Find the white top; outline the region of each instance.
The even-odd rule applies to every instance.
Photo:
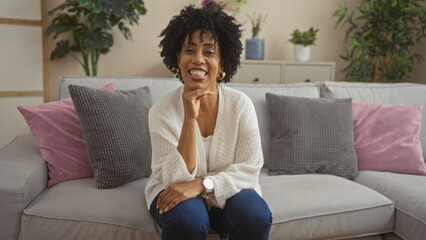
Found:
[[[207,170],[208,172],[210,169],[210,162],[209,164],[210,156],[211,147],[213,136],[214,135],[210,135],[210,136],[205,137],[207,138],[202,137],[204,149],[205,151],[206,160]]]
[[[198,177],[208,176],[214,183],[214,194],[209,195],[217,207],[224,208],[227,200],[243,189],[254,189],[261,195],[258,177],[263,164],[263,157],[259,129],[254,106],[248,96],[241,92],[219,84],[219,106],[215,130],[211,140],[210,159],[209,169],[207,169],[206,155],[202,138],[197,124],[196,127],[196,167],[192,174],[188,172],[186,165],[177,148],[184,117],[184,110],[182,100],[183,86],[171,92],[155,103],[149,114],[149,125],[152,147],[152,173],[145,189],[146,201],[148,208],[158,193],[172,184],[190,181]]]

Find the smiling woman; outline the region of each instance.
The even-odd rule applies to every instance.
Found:
[[[210,4],[203,8],[185,7],[178,16],[173,17],[160,36],[161,57],[169,70],[176,74],[183,85],[160,100],[151,108],[149,116],[149,125],[152,147],[152,174],[145,190],[148,207],[152,216],[162,228],[162,239],[206,239],[210,227],[222,234],[230,234],[232,239],[268,239],[272,218],[270,210],[262,197],[258,177],[263,164],[263,157],[257,120],[253,104],[245,94],[219,84],[229,82],[239,66],[242,49],[240,24],[232,17],[223,12],[221,7]]]

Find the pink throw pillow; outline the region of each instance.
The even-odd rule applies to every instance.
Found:
[[[407,105],[384,105],[353,102],[353,115],[355,146],[358,162],[358,170],[368,170],[385,171],[409,174],[426,175],[426,169],[422,153],[421,143],[419,139],[423,104]]]
[[[63,181],[80,178],[93,177],[93,170],[89,163],[80,123],[71,98],[67,98],[59,101],[54,101],[35,106],[18,106],[18,109],[24,117],[37,144],[40,149],[43,159],[47,162],[49,175],[48,187]],[[115,90],[115,83],[109,83],[102,88],[102,90]]]

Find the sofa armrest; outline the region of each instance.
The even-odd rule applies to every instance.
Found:
[[[17,137],[10,143],[0,150],[0,239],[18,239],[19,235],[22,214],[24,209],[47,188],[48,174],[46,162],[42,158],[39,149],[31,135],[22,135]]]

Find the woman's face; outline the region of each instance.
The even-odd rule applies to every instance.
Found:
[[[220,46],[212,38],[211,33],[208,31],[204,32],[203,41],[200,41],[200,29],[193,32],[191,41],[189,41],[189,35],[187,35],[180,51],[177,55],[177,60],[184,83],[185,90],[203,89],[216,90],[216,82],[219,73],[223,71],[220,54]]]

